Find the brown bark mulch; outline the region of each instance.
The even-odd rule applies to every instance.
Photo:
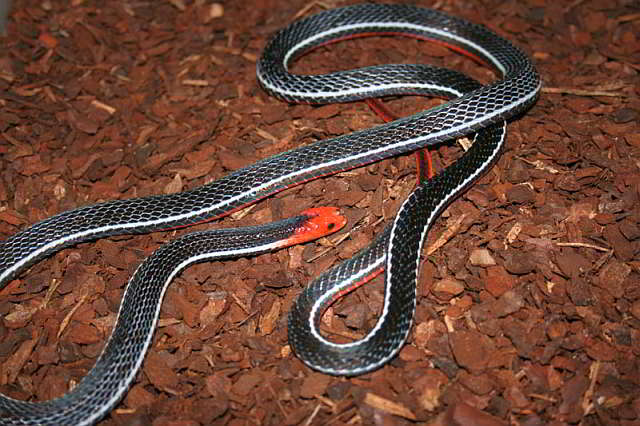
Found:
[[[509,125],[507,150],[495,168],[442,215],[426,241],[416,318],[408,343],[392,363],[375,372],[352,379],[330,377],[309,370],[291,354],[286,335],[287,312],[303,286],[322,271],[367,245],[393,214],[416,182],[413,157],[396,158],[290,189],[236,215],[198,228],[231,227],[269,222],[318,205],[338,205],[350,219],[346,230],[318,242],[252,258],[193,266],[176,279],[167,292],[151,350],[126,397],[100,425],[402,424],[639,425],[640,417],[640,6],[636,0],[416,1],[434,7],[487,26],[513,41],[533,58],[546,86],[536,106]],[[299,16],[353,2],[336,0],[252,1],[161,0],[144,2],[76,0],[16,0],[0,48],[0,239],[56,213],[95,202],[191,189],[267,156],[320,139],[374,126],[381,121],[362,103],[323,106],[289,105],[265,95],[255,80],[255,63],[269,36]],[[0,291],[0,392],[19,399],[39,401],[62,395],[89,371],[108,336],[126,283],[138,264],[158,246],[192,229],[130,237],[108,238],[67,249],[46,259]],[[384,62],[433,63],[455,68],[486,82],[495,77],[490,71],[444,48],[408,39],[374,38],[348,41],[316,50],[296,63],[295,71],[317,73]],[[324,317],[323,330],[338,341],[361,336],[374,325],[384,297],[379,279],[332,306]],[[437,100],[404,97],[384,101],[396,114],[407,114],[438,104]],[[453,143],[433,151],[437,170],[453,162],[461,150]]]

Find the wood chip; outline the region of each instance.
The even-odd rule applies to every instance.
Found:
[[[366,395],[364,401],[367,404],[379,410],[401,417],[411,420],[416,420],[416,416],[407,408],[403,405],[399,403],[392,401],[369,392]]]

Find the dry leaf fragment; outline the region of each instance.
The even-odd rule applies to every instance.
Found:
[[[218,3],[215,3],[211,4],[209,9],[209,13],[207,17],[206,22],[209,22],[211,19],[218,18],[222,17],[224,14],[224,8],[222,4]]]
[[[181,174],[177,173],[172,181],[164,187],[164,191],[163,189],[164,194],[170,194],[177,193],[181,191],[182,191],[183,185]]]
[[[268,335],[272,333],[276,327],[277,321],[280,315],[281,311],[282,304],[280,300],[276,300],[273,304],[268,312],[264,315],[260,317],[259,324],[261,335]]]
[[[407,408],[403,405],[384,398],[372,393],[367,393],[365,397],[364,402],[369,405],[380,410],[394,415],[412,420],[416,420],[416,416]]]
[[[0,366],[0,385],[5,385],[14,382],[26,361],[29,359],[34,348],[40,337],[36,333],[31,340],[29,340],[22,342],[18,349],[9,357],[9,359]]]
[[[482,248],[477,248],[472,251],[469,258],[470,263],[475,266],[480,266],[484,267],[489,266],[493,266],[497,264],[495,260],[489,251],[489,250]]]
[[[186,7],[183,1],[181,0],[169,0],[169,4],[170,3],[179,10],[181,11],[185,11],[186,9]]]

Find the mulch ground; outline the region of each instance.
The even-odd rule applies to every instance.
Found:
[[[407,424],[640,425],[640,6],[636,0],[439,1],[417,1],[483,24],[513,41],[533,58],[546,86],[536,106],[509,125],[507,150],[495,168],[442,215],[425,244],[416,317],[408,344],[387,367],[354,379],[329,377],[309,370],[292,353],[287,343],[286,314],[303,286],[322,271],[370,243],[416,183],[413,157],[396,158],[290,189],[236,215],[199,228],[231,227],[269,222],[317,205],[338,205],[350,219],[345,231],[320,241],[252,258],[198,265],[185,271],[169,288],[150,352],[126,397],[100,425]],[[257,85],[254,66],[268,37],[295,18],[352,1],[230,1],[223,5],[202,0],[132,2],[119,0],[16,0],[0,50],[0,238],[5,238],[46,217],[84,204],[192,189],[276,152],[381,123],[364,103],[323,106],[289,105],[266,95]],[[193,229],[131,237],[108,238],[67,249],[39,263],[0,292],[0,391],[14,398],[40,401],[62,395],[89,371],[109,334],[126,282],[140,262],[163,243]],[[317,73],[378,63],[434,63],[455,68],[486,82],[496,77],[488,70],[443,48],[408,39],[374,38],[345,42],[314,51],[296,64],[295,71]],[[333,305],[324,317],[323,330],[336,340],[361,336],[374,325],[384,297],[379,279]],[[384,101],[399,116],[438,104],[438,100],[404,97]],[[437,170],[456,160],[461,151],[455,143],[433,150]]]

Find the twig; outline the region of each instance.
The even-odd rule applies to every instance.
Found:
[[[82,295],[76,304],[69,312],[62,321],[61,323],[56,337],[59,339],[69,323],[73,315],[80,307],[88,299],[89,295],[87,291],[83,291]]]
[[[555,244],[558,246],[565,247],[576,247],[591,248],[599,251],[606,252],[610,251],[610,249],[603,247],[597,246],[592,244],[576,242],[572,242],[564,243],[559,242]]]
[[[544,87],[540,90],[544,93],[557,94],[566,94],[580,96],[595,96],[618,97],[626,97],[627,95],[621,92],[616,92],[601,90],[593,90],[579,89],[564,87]]]
[[[467,215],[462,213],[459,218],[457,218],[453,224],[447,228],[437,240],[431,245],[427,248],[426,252],[426,256],[429,256],[435,252],[441,247],[457,233],[460,228],[462,223]]]
[[[310,426],[320,410],[322,406],[321,404],[317,404],[313,411],[307,420],[304,424],[306,426]]]
[[[593,399],[595,386],[597,380],[600,367],[600,361],[596,361],[591,364],[589,371],[590,384],[588,390],[583,394],[582,405],[583,411],[585,416],[591,413],[594,407]]]
[[[294,16],[294,20],[298,19],[304,15],[315,6],[319,6],[325,9],[330,9],[331,7],[330,5],[325,2],[316,0],[310,2],[298,11]]]
[[[557,399],[546,395],[534,393],[530,393],[528,396],[532,398],[538,399],[549,402],[554,403],[558,402],[557,401]]]

